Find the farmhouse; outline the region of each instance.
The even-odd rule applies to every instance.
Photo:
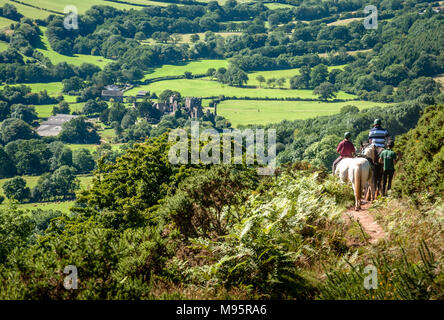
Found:
[[[36,131],[38,135],[43,136],[56,136],[61,132],[63,123],[67,122],[79,116],[74,115],[62,114],[57,114],[57,115],[49,117],[48,120],[44,121],[39,127]]]
[[[136,95],[136,99],[140,99],[147,98],[149,97],[149,93],[151,92],[148,91],[139,91]]]
[[[123,102],[123,95],[124,91],[119,88],[118,86],[114,85],[110,85],[105,87],[105,90],[102,90],[101,96],[103,100],[108,101],[111,99],[112,99],[117,102]]]

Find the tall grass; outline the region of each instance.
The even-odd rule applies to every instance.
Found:
[[[362,263],[357,266],[346,260],[348,268],[341,266],[333,270],[327,271],[327,280],[324,284],[321,289],[320,299],[324,299],[395,300],[441,299],[444,297],[443,292],[443,276],[440,267],[443,257],[436,257],[429,249],[425,241],[421,241],[418,246],[418,251],[421,260],[417,262],[410,258],[402,247],[398,250],[400,254],[398,258],[394,258],[390,253],[380,252],[367,263],[369,264]],[[373,289],[366,289],[364,285],[364,280],[369,274],[364,272],[365,266],[370,264],[376,267],[377,273],[377,286]]]

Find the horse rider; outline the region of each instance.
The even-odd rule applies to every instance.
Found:
[[[379,158],[381,154],[384,150],[386,146],[386,142],[392,139],[391,138],[389,133],[386,129],[381,126],[381,119],[375,119],[373,124],[373,128],[370,130],[368,138],[370,144],[374,145],[376,148],[376,159],[373,168],[373,182],[375,191],[374,195],[376,198],[381,191],[382,191],[383,187],[383,181],[384,169],[377,159]]]
[[[386,129],[382,128],[380,119],[375,119],[373,124],[373,128],[370,130],[368,138],[369,142],[373,144],[377,147],[378,155],[379,155],[381,151],[385,148],[386,142],[386,140],[390,139],[390,137],[389,133]]]
[[[350,132],[345,132],[344,136],[344,140],[343,140],[338,144],[337,149],[336,151],[341,155],[334,161],[332,169],[333,175],[335,174],[335,170],[338,163],[344,158],[352,158],[355,152],[356,152],[355,148],[353,144],[350,140],[351,136]]]

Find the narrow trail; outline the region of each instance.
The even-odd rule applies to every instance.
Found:
[[[372,216],[368,211],[368,210],[372,203],[366,203],[361,205],[361,210],[359,211],[354,210],[354,207],[348,209],[343,215],[345,219],[351,220],[355,220],[359,222],[364,230],[369,236],[369,242],[373,244],[386,237],[385,233],[381,226],[374,220]]]

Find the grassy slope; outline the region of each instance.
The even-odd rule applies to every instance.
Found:
[[[33,188],[37,185],[37,182],[40,176],[22,176],[22,177],[26,182],[28,187],[32,189]],[[85,187],[90,186],[89,185],[92,180],[93,175],[79,175],[78,178],[82,187]],[[5,182],[12,179],[13,178],[3,178],[5,179],[0,179],[0,195],[4,195],[4,193],[3,186]]]
[[[39,9],[7,0],[0,0],[0,4],[2,7],[4,3],[9,3],[14,5],[20,13],[29,18],[35,18],[44,19],[48,16],[55,13],[44,10],[44,9],[48,9],[63,13],[66,5],[75,5],[79,13],[82,14],[94,5],[102,5],[111,6],[121,10],[126,9],[126,10],[135,9],[137,10],[143,7],[134,5],[101,0],[79,0],[75,1],[69,0],[21,0],[21,2],[35,6],[42,9]],[[145,0],[125,0],[125,2],[139,4],[161,6],[167,6],[171,3]]]
[[[295,8],[295,6],[289,4],[273,3],[265,3],[264,5],[268,8],[272,10],[279,9],[283,9],[287,8],[288,9]]]
[[[47,83],[32,83],[14,84],[9,86],[16,86],[25,85],[30,87],[32,91],[33,92],[37,93],[41,91],[46,90],[50,96],[55,96],[59,95],[62,91],[63,85],[61,82],[51,82]],[[1,85],[0,88],[1,90],[2,88],[7,85]]]
[[[100,145],[92,144],[64,144],[67,146],[73,151],[81,149],[88,149],[91,153],[96,150],[96,148]]]
[[[53,107],[57,104],[52,104],[48,105],[39,105],[35,106],[35,109],[37,113],[39,118],[46,118],[51,116],[52,115],[52,111]]]
[[[228,60],[213,60],[207,59],[205,60],[198,60],[186,63],[175,65],[164,65],[158,68],[153,68],[150,72],[146,74],[143,80],[148,79],[167,76],[176,76],[183,75],[187,71],[191,72],[194,74],[201,74],[206,72],[209,68],[213,68],[228,67]]]
[[[313,95],[312,90],[289,90],[256,88],[238,87],[233,87],[206,79],[180,79],[176,80],[170,80],[155,82],[150,84],[137,87],[127,91],[127,95],[135,95],[140,90],[146,90],[159,94],[163,91],[169,89],[179,91],[182,96],[197,96],[206,97],[223,95],[227,96],[248,97],[270,97],[283,98],[288,97],[311,98],[317,98]],[[343,92],[339,92],[337,98],[342,99],[353,99],[355,96]]]
[[[6,50],[8,48],[9,44],[3,41],[0,41],[0,52]]]
[[[32,203],[26,203],[18,205],[20,209],[32,209],[55,210],[59,210],[63,212],[68,212],[70,207],[74,204],[74,201],[56,201],[54,202]],[[92,175],[82,175],[78,177],[80,184],[80,188],[87,188],[91,184],[93,177]],[[32,189],[36,186],[39,176],[23,176],[27,183],[27,186]],[[6,179],[0,179],[0,195],[4,196],[4,192],[2,187],[4,183],[11,179],[10,178]],[[8,200],[6,199],[0,206],[0,208],[8,205]]]
[[[48,9],[63,13],[66,5],[72,5],[76,6],[79,13],[83,13],[87,10],[94,5],[106,5],[114,7],[120,9],[141,8],[125,4],[101,0],[78,0],[74,1],[70,0],[56,0],[58,1],[50,0],[21,0],[21,2],[25,3],[45,9]],[[126,0],[126,2],[139,2],[136,0]],[[30,15],[24,14],[27,16],[33,18],[32,13]],[[48,15],[52,13],[42,10],[40,10],[47,13]],[[13,3],[15,5],[17,4]]]
[[[57,104],[50,104],[48,105],[36,105],[35,108],[39,118],[46,118],[52,115],[52,111],[53,107]],[[84,103],[76,103],[74,104],[70,104],[70,107],[71,113],[75,111],[75,112],[79,112],[82,110]]]
[[[377,106],[385,106],[389,104],[361,101],[337,102],[337,103],[313,101],[266,101],[232,100],[227,100],[220,103],[217,108],[217,113],[226,118],[231,122],[233,126],[252,124],[260,124],[275,123],[284,120],[291,120],[313,118],[317,116],[328,115],[338,113],[341,108],[346,105],[354,105],[361,109]]]
[[[363,19],[363,18],[358,17],[356,18],[351,18],[339,20],[329,23],[326,25],[333,26],[346,25],[354,21],[364,20]]]
[[[42,34],[40,37],[41,42],[35,45],[38,51],[39,51],[49,58],[54,65],[61,62],[66,62],[70,64],[77,65],[79,66],[83,63],[89,63],[94,64],[102,68],[108,63],[112,61],[112,60],[99,56],[86,55],[82,54],[76,54],[72,56],[66,56],[58,53],[52,49],[46,36],[46,27],[40,27]]]
[[[4,17],[0,17],[0,29],[7,28],[12,24],[16,22],[14,21]]]
[[[6,3],[12,4],[16,7],[18,12],[27,17],[35,19],[45,19],[45,18],[53,13],[35,8],[20,4],[15,2],[4,0],[0,0],[0,6],[2,6]],[[27,0],[22,0],[23,3]]]
[[[199,2],[207,3],[213,1],[215,1],[219,3],[219,5],[224,5],[227,0],[196,0]],[[255,0],[237,0],[237,3],[242,3],[255,2]]]
[[[191,43],[190,36],[191,38],[191,35],[195,34],[199,35],[201,41],[205,39],[205,33],[203,32],[201,33],[195,33],[181,34],[182,38],[181,44],[182,43]],[[219,35],[223,37],[224,38],[235,35],[240,35],[243,33],[239,32],[214,32],[215,35]]]
[[[205,39],[205,32],[201,32],[199,33],[180,33],[181,39],[178,43],[185,43],[192,44],[191,40],[191,36],[195,34],[199,35],[201,41]],[[219,35],[223,37],[224,38],[235,35],[240,35],[243,33],[239,32],[214,32],[215,35]],[[149,39],[142,40],[141,43],[144,44],[157,44],[161,43],[151,38],[147,38]],[[170,44],[173,41],[169,41]]]
[[[290,79],[294,76],[299,74],[299,68],[295,68],[291,69],[277,70],[265,71],[261,71],[248,73],[249,79],[247,85],[259,86],[260,84],[256,79],[257,76],[262,75],[266,80],[270,78],[282,78],[282,77],[286,78],[286,82],[284,88],[290,88]],[[330,73],[334,69],[342,69],[347,65],[339,65],[337,66],[328,66],[327,68]],[[267,87],[266,83],[262,83],[262,87]]]
[[[95,151],[99,146],[100,145],[94,144],[64,144],[71,148],[72,151],[84,148],[89,150],[91,153]],[[112,144],[111,146],[112,150],[118,150],[124,144]]]

